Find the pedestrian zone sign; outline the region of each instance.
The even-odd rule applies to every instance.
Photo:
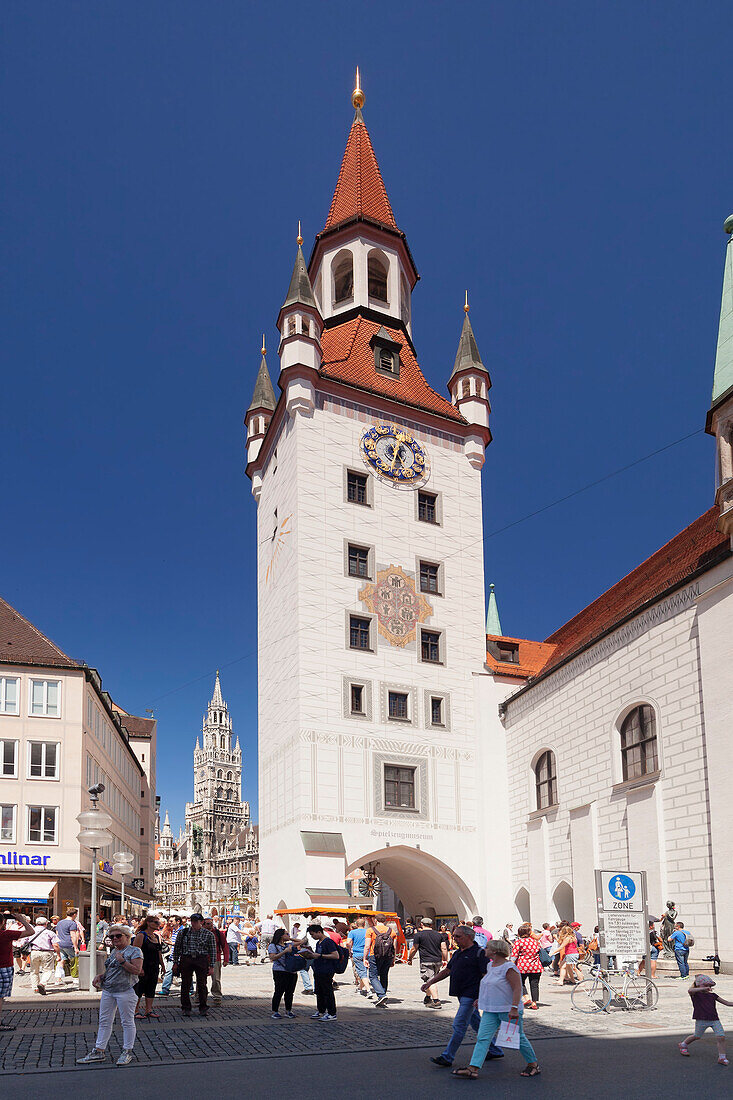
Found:
[[[601,887],[600,908],[605,912],[644,912],[644,901],[642,885],[642,878],[641,873],[601,871]]]

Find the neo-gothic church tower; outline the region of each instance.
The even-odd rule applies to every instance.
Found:
[[[232,745],[232,724],[227,704],[222,695],[218,670],[214,690],[203,724],[201,738],[197,738],[194,754],[194,802],[186,804],[186,831],[188,840],[191,877],[197,888],[209,894],[216,889],[215,873],[210,862],[222,854],[238,832],[250,825],[249,803],[241,801],[242,757],[239,739]]]
[[[292,276],[277,318],[279,367],[275,386],[263,351],[247,417],[247,471],[257,505],[259,690],[260,894],[263,913],[276,907],[343,903],[351,873],[365,867],[394,890],[410,914],[469,916],[484,909],[489,876],[480,839],[498,827],[491,816],[503,804],[491,785],[501,783],[499,766],[487,786],[482,786],[481,767],[486,744],[475,699],[475,677],[484,674],[485,648],[481,471],[489,441],[489,373],[482,361],[466,305],[455,363],[434,364],[444,379],[447,396],[431,388],[417,360],[410,299],[419,277],[405,234],[398,226],[362,113],[365,98],[356,79],[353,120],[326,222],[306,261],[300,233]],[[503,872],[491,867],[492,886]]]

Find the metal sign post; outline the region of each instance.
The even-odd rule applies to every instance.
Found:
[[[641,955],[645,958],[645,975],[651,978],[651,963],[646,872],[611,871],[595,870],[595,877],[599,934],[599,947],[602,968],[608,969],[609,956],[614,956],[617,962],[637,961]]]

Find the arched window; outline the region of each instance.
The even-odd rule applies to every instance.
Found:
[[[223,798],[223,789],[221,786],[217,788],[216,793],[216,798],[220,800],[221,799]]]
[[[620,730],[622,769],[623,781],[637,778],[658,771],[658,757],[655,715],[652,707],[648,705],[641,705],[632,710],[624,720]]]
[[[223,773],[221,769],[217,771],[217,778],[220,779],[223,777]]]
[[[227,780],[230,781],[232,780],[233,776],[232,772],[230,771],[228,772],[227,773]]]
[[[307,317],[303,316],[301,319],[301,331],[304,336],[310,336],[310,323]]]
[[[353,299],[353,258],[351,252],[345,251],[340,253],[334,262],[333,269],[334,291],[334,305]]]
[[[461,395],[464,399],[470,396],[470,381],[467,377],[462,380],[462,391]]]
[[[293,316],[288,319],[288,330],[287,335],[290,336],[296,335],[296,318]]]
[[[402,277],[400,287],[401,285],[400,303],[401,301],[401,316],[406,325],[410,323],[410,297],[408,285],[404,277]]]
[[[388,303],[387,289],[388,267],[387,262],[380,253],[374,252],[368,256],[368,294],[370,298],[373,298],[385,303]]]
[[[230,789],[227,792],[227,800],[230,801],[233,799],[233,793]]]
[[[547,750],[541,754],[534,767],[535,774],[536,808],[541,809],[557,805],[558,801],[557,794],[556,761],[553,751]]]

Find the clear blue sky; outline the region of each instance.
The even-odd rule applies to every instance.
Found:
[[[298,217],[308,244],[324,224],[352,116],[349,98],[354,66],[362,66],[367,121],[399,225],[405,230],[422,277],[413,298],[415,343],[427,378],[442,390],[450,372],[460,330],[464,287],[470,290],[474,329],[493,380],[492,442],[484,470],[486,534],[703,425],[711,390],[724,249],[723,220],[733,209],[733,148],[729,137],[732,10],[729,2],[596,4],[535,2],[254,4],[241,2],[37,2],[2,5],[5,287],[3,297],[1,593],[68,652],[99,668],[106,688],[129,711],[154,706],[159,722],[159,792],[177,824],[191,790],[191,751],[218,668],[245,754],[245,794],[256,802],[256,642],[253,502],[244,472],[242,417],[251,397],[263,329],[276,361],[275,319],[291,274]],[[510,635],[544,637],[713,503],[713,442],[702,434],[603,485],[486,541],[486,578],[496,583],[503,628]]]

